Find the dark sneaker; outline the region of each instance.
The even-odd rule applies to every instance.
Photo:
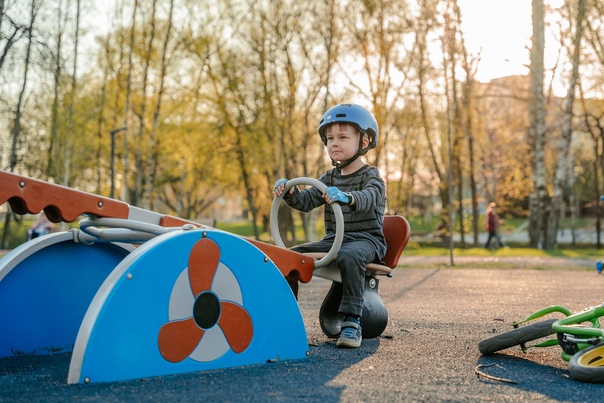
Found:
[[[336,346],[342,348],[357,348],[361,346],[362,338],[362,332],[360,324],[352,321],[346,321],[341,324],[341,333],[336,343]]]

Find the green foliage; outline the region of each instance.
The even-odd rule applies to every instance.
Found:
[[[219,222],[216,224],[216,228],[238,235],[246,237],[253,237],[254,233],[252,223],[248,221],[227,222]],[[296,231],[296,240],[300,243],[305,242],[303,225],[301,220],[294,220]],[[317,224],[316,239],[320,239],[325,235],[322,219]],[[261,231],[260,238],[263,241],[268,242],[272,242],[272,238],[270,234],[270,228],[266,231]]]
[[[412,233],[416,233],[420,234],[431,233],[437,229],[440,222],[440,217],[434,216],[427,218],[420,216],[415,216],[411,217],[406,217],[409,222],[411,229]]]
[[[10,234],[8,244],[8,249],[13,249],[27,241],[27,231],[35,221],[31,219],[25,219],[18,222],[11,220],[10,227]],[[0,223],[0,233],[2,233],[4,226],[4,216]]]

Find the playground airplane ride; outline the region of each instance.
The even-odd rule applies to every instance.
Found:
[[[48,234],[24,243],[0,259],[0,327],[11,330],[0,332],[0,357],[72,352],[67,383],[106,382],[305,358],[309,355],[306,331],[296,299],[284,277],[293,274],[302,282],[309,282],[315,274],[331,278],[334,283],[324,302],[319,315],[322,328],[327,336],[336,338],[341,320],[333,310],[340,279],[329,265],[339,248],[343,235],[343,219],[340,209],[336,243],[328,255],[318,259],[277,246],[243,237],[186,220],[134,207],[120,201],[5,172],[0,171],[0,204],[8,202],[16,214],[36,214],[43,210],[51,222],[72,222],[83,216],[76,229]],[[389,229],[386,265],[367,266],[367,301],[364,307],[364,337],[377,337],[384,331],[388,316],[377,289],[377,275],[390,275],[409,238],[409,225],[403,217],[390,216],[384,222]],[[310,177],[291,180],[291,186],[298,184],[323,185]],[[271,212],[271,228],[278,228],[274,214],[281,200],[275,198]],[[272,231],[277,245],[282,244],[277,231]]]

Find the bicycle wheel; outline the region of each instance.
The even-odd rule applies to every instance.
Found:
[[[489,355],[501,350],[518,345],[553,334],[552,324],[558,320],[556,319],[550,319],[538,322],[503,333],[497,335],[482,341],[478,344],[480,352],[484,355]]]
[[[604,383],[604,345],[596,345],[584,349],[573,355],[569,361],[569,368],[570,376],[575,380],[588,383]]]

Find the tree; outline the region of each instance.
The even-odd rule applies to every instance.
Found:
[[[32,52],[32,48],[34,40],[34,26],[40,5],[36,0],[31,0],[29,24],[27,28],[27,44],[24,63],[24,70],[23,77],[15,111],[11,133],[11,146],[9,168],[10,172],[14,172],[19,160],[19,152],[17,149],[20,142],[20,137],[22,133],[22,124],[21,119],[24,107],[24,99],[28,84],[28,77],[30,69],[30,59]],[[10,231],[10,214],[6,214],[5,219],[1,244],[3,249],[6,249],[8,244],[8,235]]]
[[[160,79],[155,108],[154,108],[150,140],[150,145],[149,166],[147,174],[145,191],[143,197],[144,207],[149,209],[153,207],[152,196],[156,174],[158,154],[158,134],[159,118],[161,110],[162,99],[165,91],[165,83],[167,72],[167,68],[168,48],[171,37],[173,12],[174,6],[174,0],[170,0],[167,25],[161,56],[160,75]]]
[[[532,0],[533,13],[532,17],[533,25],[533,31],[531,53],[530,76],[531,80],[530,87],[531,96],[529,106],[530,125],[528,130],[528,134],[531,159],[533,189],[529,198],[530,220],[529,228],[530,246],[535,247],[540,247],[544,228],[545,199],[547,195],[545,164],[545,113],[543,88],[544,76],[544,7],[543,0]]]
[[[73,139],[76,136],[74,122],[74,105],[77,88],[77,82],[78,70],[77,66],[79,38],[80,38],[80,22],[81,0],[76,0],[76,13],[75,42],[75,46],[73,58],[73,65],[71,85],[71,90],[69,100],[69,107],[66,136],[64,169],[63,186],[69,186],[71,170],[71,162]]]
[[[67,19],[67,15],[63,11],[63,2],[60,0],[57,6],[57,10],[56,47],[53,56],[54,67],[53,72],[53,98],[51,110],[50,135],[47,157],[46,174],[47,179],[51,178],[57,180],[58,171],[56,165],[60,160],[58,152],[59,142],[59,119],[62,87],[63,69],[63,59],[62,55],[63,49],[63,39],[65,32],[65,27]]]
[[[580,58],[580,51],[583,28],[583,22],[585,14],[585,0],[579,0],[574,41],[574,50],[572,60],[572,72],[570,81],[569,92],[564,113],[564,118],[561,138],[559,142],[558,153],[558,161],[557,168],[555,173],[553,195],[549,212],[547,228],[544,245],[545,249],[554,249],[557,245],[558,221],[562,208],[564,193],[568,176],[571,151],[573,106],[575,97],[575,88],[577,83]]]
[[[148,41],[147,46],[142,57],[144,57],[143,63],[144,65],[140,95],[140,106],[136,113],[138,117],[138,131],[135,144],[135,183],[132,203],[138,206],[142,204],[143,189],[144,185],[143,180],[146,176],[145,171],[147,167],[143,163],[143,154],[148,154],[147,149],[147,142],[144,141],[147,100],[147,89],[149,78],[149,72],[152,56],[156,30],[156,16],[157,0],[153,0],[150,21],[150,31],[148,34]]]

